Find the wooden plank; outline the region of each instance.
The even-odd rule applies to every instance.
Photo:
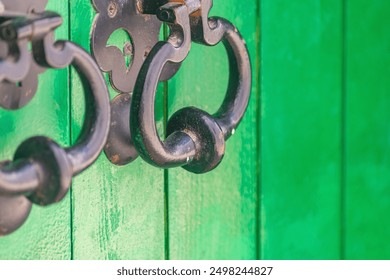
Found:
[[[164,175],[163,171],[150,166],[140,159],[126,167],[119,167],[112,165],[103,154],[92,168],[77,178],[73,186],[73,259],[164,259],[164,242]],[[71,39],[90,50],[89,38],[90,30],[95,14],[94,10],[89,0],[71,0]],[[79,131],[84,112],[84,101],[80,82],[76,74],[72,71],[72,120],[74,124],[72,128],[72,137],[74,141]],[[159,95],[161,99],[158,104],[157,115],[158,126],[163,130],[163,95]],[[113,37],[111,42],[122,46],[127,38],[119,33]],[[114,97],[117,94],[112,91],[110,96]]]
[[[49,70],[39,77],[39,89],[33,100],[23,109],[13,112],[0,110],[0,125],[2,129],[2,136],[0,140],[1,150],[0,154],[2,159],[12,159],[17,146],[23,141],[33,136],[42,135],[50,137],[62,145],[68,146],[69,142],[69,105],[68,82],[68,70]],[[0,259],[70,259],[70,242],[70,201],[69,196],[60,203],[46,208],[35,206],[26,224],[16,232],[9,236],[0,238]],[[57,38],[68,39],[68,6],[66,1],[49,1],[48,8],[61,14],[64,20],[63,25],[55,32]]]
[[[390,70],[390,41],[389,24],[390,2],[386,1],[374,0],[369,2],[360,0],[361,1],[347,1],[346,12],[346,52],[347,56],[346,67],[347,112],[346,117],[346,149],[345,230],[345,258],[350,259],[390,259],[390,246],[388,239],[390,232],[390,226],[388,222],[388,214],[390,210],[390,171],[390,82],[389,78]]]
[[[257,159],[257,127],[258,91],[257,82],[254,77],[253,92],[249,108],[243,121],[234,136],[228,141],[226,154],[222,164],[216,170],[204,175],[194,175],[182,169],[176,169],[170,170],[167,179],[169,230],[169,258],[175,259],[257,259]],[[224,97],[228,82],[228,64],[226,52],[221,44],[212,48],[193,44],[190,55],[185,61],[177,77],[168,83],[169,101],[169,116],[182,107],[195,106],[213,114],[219,108]],[[258,36],[256,23],[257,17],[257,0],[242,1],[226,0],[215,0],[211,15],[216,15],[227,18],[236,25],[247,42],[252,59],[254,73],[255,77],[258,63],[256,48]]]
[[[262,219],[261,232],[261,256],[265,259],[338,259],[340,255],[340,204],[341,144],[342,56],[342,3],[337,0],[309,0],[299,1],[273,0],[263,0],[261,5],[262,45],[262,147],[261,194],[262,200],[261,215]]]

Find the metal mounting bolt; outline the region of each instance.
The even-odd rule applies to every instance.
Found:
[[[153,48],[149,46],[145,48],[144,57],[145,58],[149,55],[152,49]]]
[[[133,54],[133,47],[131,42],[126,42],[124,45],[123,52],[125,56],[132,56]]]
[[[9,25],[0,29],[0,33],[1,37],[5,40],[15,40],[17,37],[17,32],[13,26]]]
[[[118,7],[116,3],[112,1],[111,1],[108,7],[107,12],[108,10],[108,15],[110,18],[114,18],[116,15],[118,11]]]

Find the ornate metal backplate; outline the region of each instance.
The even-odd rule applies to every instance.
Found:
[[[15,110],[24,107],[34,97],[37,90],[38,80],[38,75],[46,71],[32,60],[28,74],[23,81],[16,83],[5,81],[0,82],[0,106],[6,109]],[[4,16],[10,13],[17,13],[26,14],[43,12],[47,4],[48,0],[26,0],[22,1],[8,0],[0,0],[0,17]],[[4,42],[0,42],[0,58],[4,58],[7,54],[7,46]]]
[[[119,92],[124,93],[132,93],[139,72],[145,60],[158,41],[162,24],[155,15],[139,13],[139,2],[135,0],[91,0],[98,14],[95,19],[91,34],[91,47],[92,53],[96,60],[102,71],[109,73],[111,85]],[[110,36],[116,31],[121,29],[127,32],[131,39],[120,49],[115,46],[107,46]],[[164,71],[161,80],[168,80],[175,74],[180,66],[170,64]],[[131,56],[131,63],[127,68],[125,58],[126,54]]]
[[[121,165],[133,161],[138,155],[133,146],[130,133],[129,122],[131,102],[131,96],[139,73],[143,64],[153,48],[159,42],[162,23],[154,14],[141,13],[142,6],[143,1],[131,0],[91,0],[94,7],[97,12],[93,25],[91,33],[91,51],[101,70],[109,74],[111,86],[120,93],[111,103],[112,118],[116,120],[112,122],[110,131],[109,140],[105,149],[106,154],[113,163]],[[130,40],[120,48],[108,44],[111,35],[118,30],[124,30],[129,36]],[[180,67],[180,64],[174,64],[168,63],[164,68],[159,79],[163,81],[167,80],[174,76]],[[131,56],[131,62],[129,66],[126,65],[126,56]]]

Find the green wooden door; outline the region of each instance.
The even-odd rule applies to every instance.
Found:
[[[112,166],[103,154],[89,170],[77,177],[67,198],[59,204],[46,208],[34,207],[32,215],[22,229],[11,235],[0,239],[0,259],[390,259],[390,246],[387,241],[390,231],[387,215],[390,211],[390,44],[389,23],[390,3],[379,0],[366,1],[310,0],[295,1],[279,0],[215,0],[211,14],[224,17],[236,24],[246,40],[252,58],[253,82],[251,102],[242,124],[228,143],[224,162],[214,171],[205,175],[193,175],[181,169],[163,170],[152,167],[141,160],[124,167]],[[22,110],[14,112],[0,111],[2,158],[10,158],[20,141],[34,135],[47,135],[67,146],[77,138],[84,115],[84,103],[80,81],[73,70],[47,71],[40,79],[40,89],[32,103]],[[159,87],[156,122],[163,135],[167,119],[180,108],[192,105],[213,113],[223,100],[228,82],[228,67],[227,56],[222,45],[210,48],[193,44],[191,52],[177,76]],[[95,14],[89,0],[49,1],[49,8],[62,14],[65,23],[57,33],[57,38],[68,38],[89,50],[89,35]],[[121,47],[128,38],[120,32],[113,35],[111,42]]]

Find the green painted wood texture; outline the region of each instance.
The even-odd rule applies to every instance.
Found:
[[[257,180],[258,152],[257,141],[258,129],[257,125],[258,93],[256,70],[259,62],[256,58],[258,34],[257,25],[257,1],[253,0],[247,1],[220,1],[216,0],[210,15],[224,17],[233,22],[242,33],[248,45],[249,50],[252,55],[252,63],[254,76],[253,93],[248,111],[243,121],[233,137],[227,143],[226,154],[222,164],[213,171],[204,175],[191,174],[183,169],[168,170],[168,184],[167,193],[168,197],[169,249],[169,258],[174,259],[257,259],[257,215],[258,197]],[[210,113],[215,113],[221,104],[225,95],[228,83],[228,62],[226,52],[222,44],[212,47],[193,44],[191,51],[177,76],[168,83],[168,109],[169,115],[184,107],[193,106],[200,108]]]
[[[71,192],[63,202],[48,208],[35,207],[27,223],[13,235],[0,239],[0,259],[390,259],[390,247],[387,241],[390,231],[387,215],[390,210],[390,124],[390,81],[390,41],[389,22],[390,4],[380,0],[304,0],[300,1],[274,0],[215,0],[211,14],[226,18],[235,24],[244,36],[251,56],[253,75],[252,97],[244,119],[233,137],[228,141],[226,155],[221,165],[208,175],[193,175],[180,168],[165,171],[150,166],[140,159],[128,166],[118,167],[111,164],[103,154],[93,166],[74,180]],[[14,112],[0,111],[2,158],[11,158],[18,143],[31,136],[40,134],[49,136],[67,146],[76,139],[83,121],[85,107],[81,83],[75,71],[47,71],[40,79],[40,89],[36,97],[25,109]],[[193,44],[191,52],[176,77],[160,86],[156,106],[156,120],[160,134],[164,134],[167,118],[180,108],[195,106],[212,113],[217,110],[223,99],[228,83],[228,60],[223,46],[209,47]],[[56,33],[58,38],[68,38],[90,51],[90,29],[96,14],[89,0],[75,0],[61,1],[49,0],[49,8],[63,14],[65,24]],[[121,48],[129,39],[125,32],[116,32],[109,42]],[[110,89],[111,98],[117,94]]]
[[[317,0],[292,1],[280,0],[262,0],[261,5],[261,58],[261,93],[262,99],[261,128],[261,257],[267,259],[338,259],[340,255],[340,193],[341,189],[342,69],[342,3],[338,0],[321,1]]]
[[[73,219],[73,246],[72,250],[74,259],[164,259],[165,255],[164,184],[164,172],[149,165],[140,159],[133,163],[124,167],[119,167],[112,165],[103,154],[100,159],[86,172],[76,179],[73,185],[72,199]],[[70,0],[71,16],[71,40],[90,50],[90,31],[96,13],[89,0]],[[84,100],[82,94],[81,84],[77,76],[72,71],[72,139],[75,140],[80,130],[84,111]],[[127,39],[121,32],[109,40],[122,49]],[[163,131],[163,95],[161,95],[157,117],[158,127]],[[111,96],[113,97],[117,94],[111,89]]]
[[[68,146],[70,141],[69,109],[68,70],[49,70],[40,76],[38,92],[29,104],[21,110],[15,111],[8,111],[0,110],[0,125],[2,129],[0,140],[1,150],[0,154],[2,159],[12,159],[16,148],[25,140],[31,137],[39,135],[48,136],[62,145]],[[68,195],[65,200],[58,204],[45,208],[34,206],[31,214],[25,225],[21,229],[9,236],[0,238],[0,259],[71,259],[71,253],[70,200]],[[64,1],[49,1],[48,9],[54,10],[63,16],[64,23],[55,33],[57,39],[68,39],[68,4]]]
[[[387,241],[390,234],[390,225],[388,217],[390,210],[390,121],[390,40],[389,25],[390,1],[373,0],[368,3],[364,1],[348,1],[346,7],[346,36],[345,40],[346,58],[346,137],[345,146],[346,150],[345,199],[345,259],[390,259],[390,245]]]

